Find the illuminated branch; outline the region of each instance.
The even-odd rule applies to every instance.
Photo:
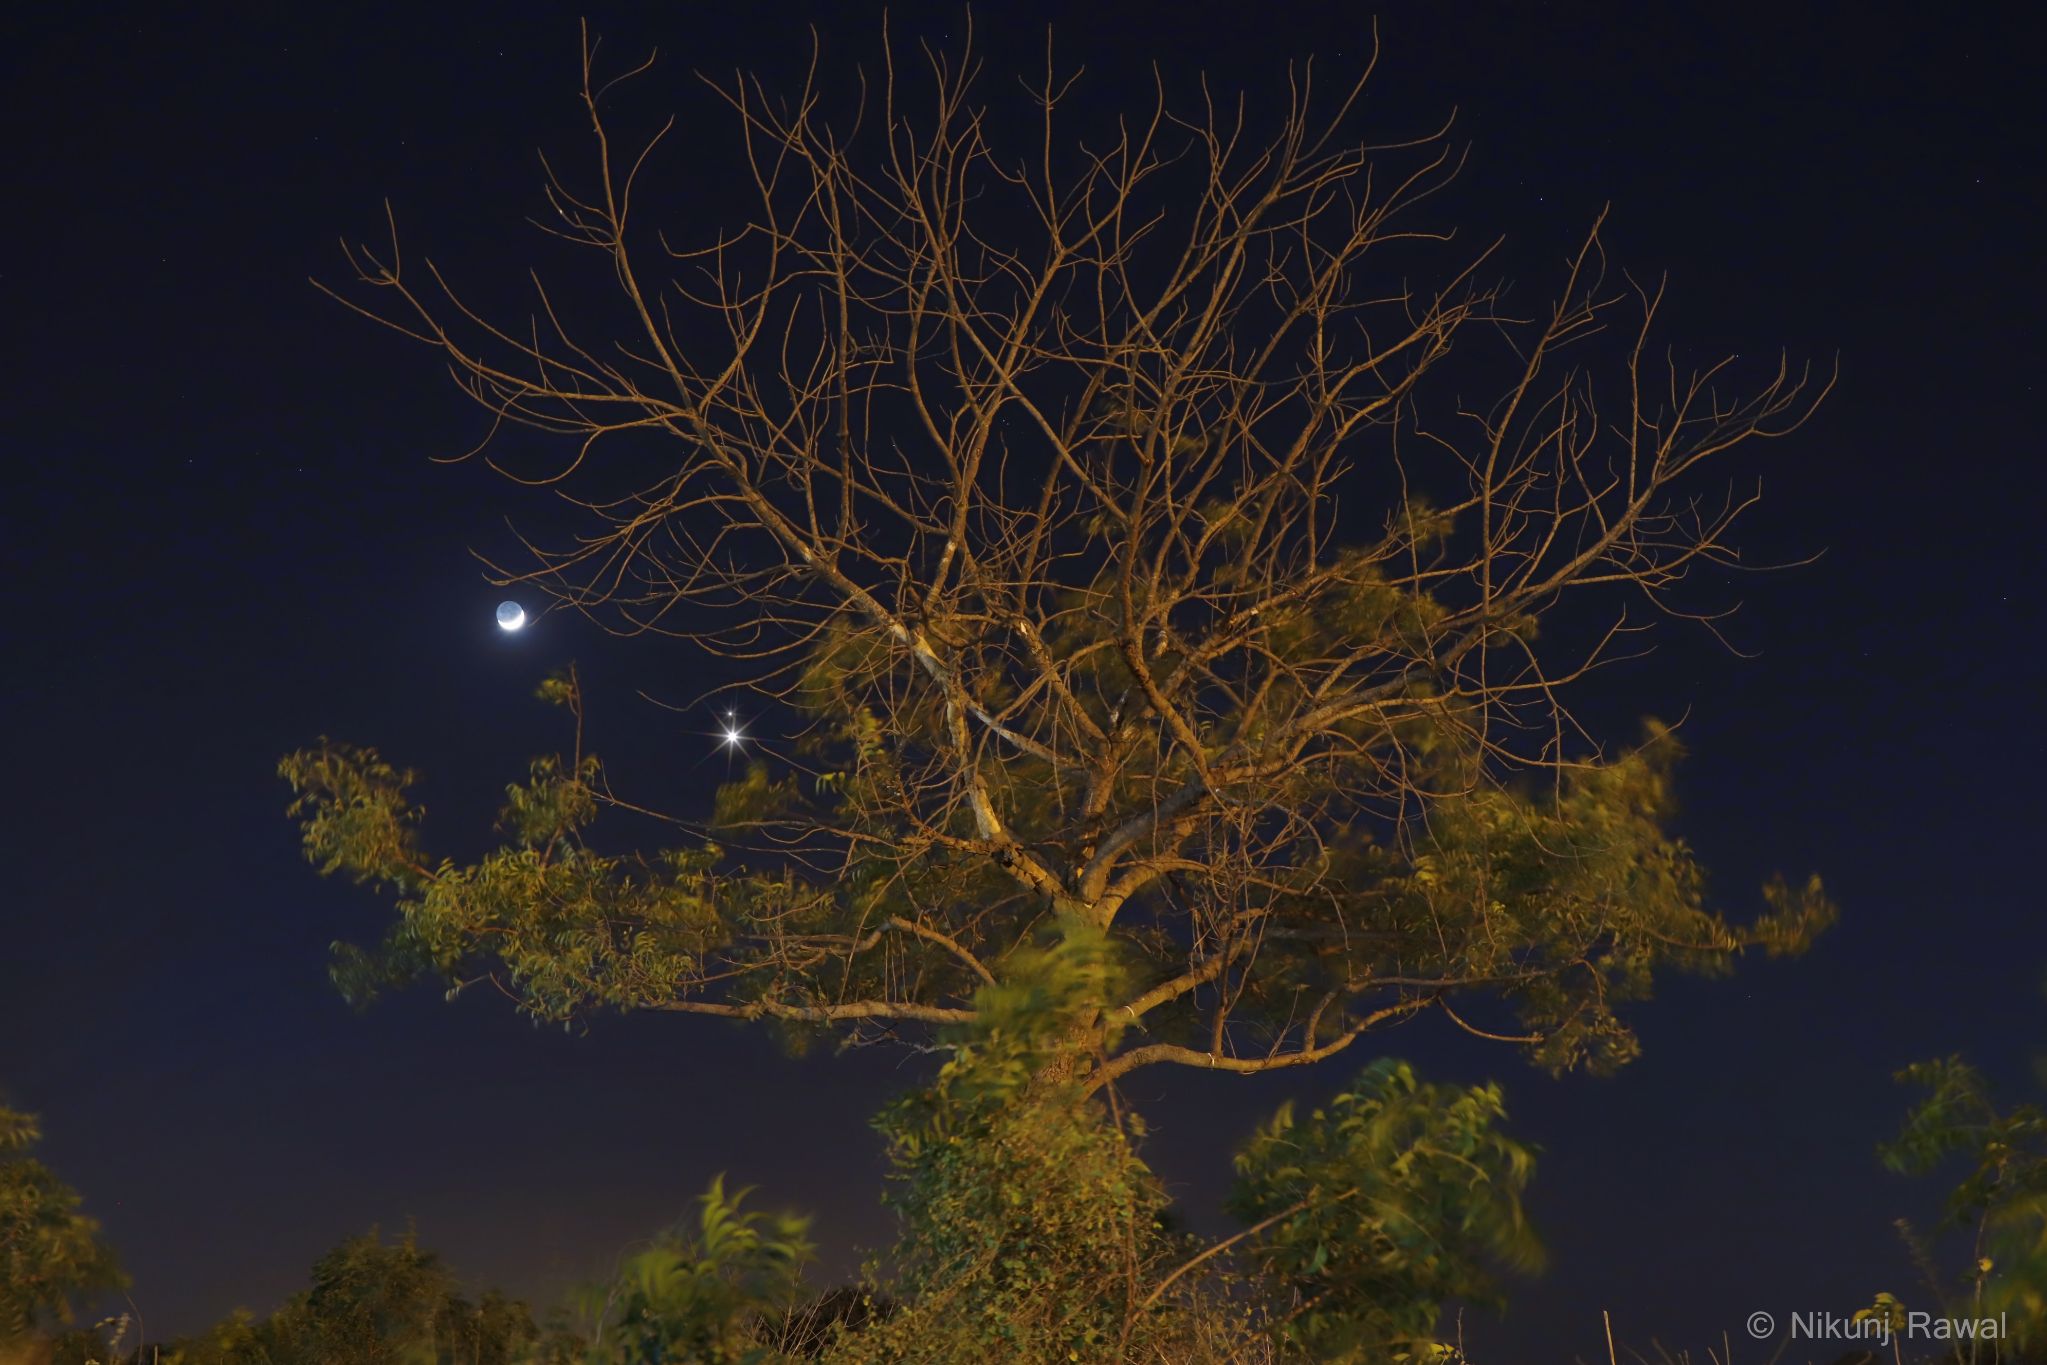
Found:
[[[922,79],[885,60],[866,108],[833,125],[816,63],[786,100],[746,77],[707,86],[734,124],[747,209],[688,242],[650,226],[676,153],[664,125],[635,147],[616,141],[587,41],[582,95],[594,145],[586,183],[547,166],[551,232],[603,260],[594,277],[628,321],[597,336],[539,280],[526,322],[489,321],[433,262],[354,247],[351,307],[436,350],[491,420],[559,438],[545,458],[492,452],[493,468],[568,508],[571,528],[520,536],[531,562],[492,567],[621,633],[680,635],[727,656],[803,720],[803,741],[721,799],[722,836],[749,840],[694,892],[719,922],[667,956],[659,915],[605,914],[605,952],[683,963],[666,997],[642,963],[627,995],[665,1010],[826,1024],[870,1020],[962,1025],[1015,949],[1074,921],[1107,935],[1137,980],[1094,1014],[1101,1031],[1141,1019],[1151,1040],[1105,1060],[1097,1086],[1159,1061],[1246,1073],[1314,1062],[1435,1002],[1464,1030],[1535,1049],[1557,1064],[1629,1055],[1614,1009],[1657,968],[1794,945],[1827,915],[1815,888],[1742,930],[1706,910],[1690,856],[1666,836],[1668,736],[1631,751],[1598,742],[1569,708],[1580,679],[1622,657],[1650,614],[1712,623],[1723,606],[1692,596],[1700,571],[1739,562],[1732,529],[1754,498],[1697,487],[1746,443],[1795,431],[1827,388],[1779,361],[1742,397],[1726,391],[1732,361],[1651,373],[1663,286],[1608,288],[1601,213],[1567,263],[1552,307],[1519,319],[1477,277],[1493,246],[1456,254],[1422,212],[1461,165],[1443,130],[1378,146],[1351,132],[1362,80],[1326,96],[1304,74],[1267,125],[1211,99],[1177,110],[1160,88],[1105,141],[1070,138],[1059,109],[1072,84],[1048,64],[1032,112],[1042,146],[1001,148],[965,56],[929,51]],[[1259,1058],[1229,1051],[1246,1026],[1286,1040],[1297,1001],[1317,1000],[1303,1042]],[[1446,993],[1492,992],[1521,1022],[1494,1029],[1452,1010]],[[1541,626],[1565,612],[1606,614],[1553,643]],[[1372,988],[1416,994],[1354,1018]]]

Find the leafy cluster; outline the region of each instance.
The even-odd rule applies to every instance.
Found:
[[[931,1085],[894,1101],[876,1121],[889,1144],[892,1168],[890,1202],[902,1222],[892,1291],[906,1306],[891,1319],[846,1342],[846,1365],[897,1361],[1101,1361],[1134,1358],[1165,1328],[1139,1307],[1151,1282],[1178,1244],[1165,1220],[1169,1199],[1133,1147],[1142,1123],[1086,1097],[1072,1075],[1052,1069],[1116,970],[1103,938],[1083,924],[1070,922],[1047,941],[1017,951],[998,981],[978,993],[976,1017]]]
[[[721,1178],[702,1197],[693,1227],[668,1229],[624,1260],[612,1280],[581,1292],[572,1311],[539,1325],[524,1303],[488,1291],[472,1302],[462,1296],[452,1272],[409,1234],[388,1244],[374,1232],[345,1241],[316,1263],[312,1285],[265,1318],[240,1310],[198,1337],[177,1343],[162,1356],[163,1365],[574,1365],[770,1365],[790,1359],[777,1345],[780,1329],[800,1291],[802,1268],[811,1255],[806,1220],[789,1214],[768,1215],[742,1207],[745,1191],[728,1192]]]
[[[335,979],[357,1000],[426,973],[456,986],[489,977],[538,1017],[564,1021],[592,1008],[683,1009],[797,1021],[955,1019],[986,1005],[987,965],[1025,949],[1047,918],[1088,922],[1119,954],[1125,970],[1098,983],[1093,1020],[1072,1034],[1073,1048],[1120,1073],[1163,1048],[1118,1061],[1107,1027],[1141,1023],[1146,1042],[1180,1044],[1170,1061],[1206,1055],[1222,1008],[1224,1041],[1277,1034],[1301,1054],[1340,1044],[1369,1024],[1496,1000],[1508,1015],[1490,1030],[1525,1042],[1544,1066],[1612,1068],[1634,1057],[1637,1043],[1617,1007],[1649,993],[1659,969],[1723,972],[1744,948],[1799,952],[1834,916],[1819,883],[1765,888],[1771,911],[1738,927],[1706,904],[1704,878],[1689,847],[1669,834],[1676,741],[1663,729],[1620,758],[1572,767],[1539,791],[1459,780],[1451,757],[1425,819],[1393,840],[1364,823],[1333,825],[1294,861],[1248,869],[1225,843],[1189,849],[1188,870],[1157,883],[1154,898],[1107,920],[1076,899],[1021,894],[1000,863],[934,836],[908,848],[860,819],[875,790],[902,785],[905,745],[873,739],[871,713],[856,706],[819,731],[817,758],[840,760],[806,791],[758,763],[717,793],[717,820],[728,829],[841,830],[848,854],[833,876],[813,878],[787,846],[779,868],[752,870],[709,842],[626,856],[595,850],[586,831],[608,800],[597,758],[535,760],[527,781],[507,788],[502,845],[473,863],[429,862],[419,850],[412,778],[370,750],[326,741],[282,761],[308,857],[322,870],[380,883],[397,894],[398,919],[377,951],[337,944]],[[998,786],[1013,810],[1028,810],[1029,763],[1007,767]],[[1232,878],[1231,911],[1202,908]],[[1277,798],[1312,805],[1319,797],[1306,788]]]
[[[742,1207],[748,1190],[728,1191],[719,1176],[701,1197],[694,1228],[672,1228],[626,1259],[612,1283],[583,1293],[584,1327],[558,1331],[547,1358],[556,1365],[639,1365],[657,1362],[689,1362],[693,1365],[764,1365],[787,1358],[777,1347],[773,1328],[798,1303],[803,1270],[813,1253],[807,1219],[788,1213],[770,1214]]]
[[[76,1300],[126,1284],[112,1253],[101,1238],[99,1222],[80,1211],[80,1196],[29,1152],[41,1138],[40,1128],[35,1116],[0,1106],[0,1346],[46,1327],[72,1322]]]
[[[1635,1058],[1639,1044],[1616,1007],[1650,995],[1658,968],[1708,974],[1728,972],[1741,949],[1756,947],[1773,956],[1803,951],[1836,913],[1816,877],[1795,890],[1779,879],[1763,889],[1770,910],[1738,928],[1707,906],[1704,874],[1688,844],[1669,834],[1678,743],[1667,729],[1652,724],[1646,743],[1614,761],[1577,767],[1541,794],[1485,786],[1439,802],[1406,855],[1392,858],[1369,844],[1346,874],[1353,884],[1379,887],[1382,909],[1364,922],[1392,925],[1404,947],[1382,970],[1404,964],[1481,991],[1490,987],[1509,1002],[1538,1062],[1559,1072],[1585,1062],[1605,1072]],[[1412,948],[1433,934],[1446,948],[1425,957]]]
[[[541,1336],[526,1305],[490,1291],[473,1303],[462,1296],[452,1271],[433,1254],[420,1248],[411,1232],[388,1244],[374,1231],[339,1244],[315,1265],[311,1285],[266,1319],[238,1311],[200,1337],[177,1345],[164,1358],[164,1365],[316,1365],[344,1361],[357,1365],[520,1365]]]
[[[893,1288],[905,1306],[889,1323],[847,1339],[839,1361],[1172,1361],[1262,1358],[1362,1363],[1428,1354],[1444,1301],[1485,1299],[1497,1269],[1534,1270],[1542,1257],[1519,1204],[1533,1156],[1496,1128],[1505,1113],[1499,1090],[1424,1084],[1403,1063],[1374,1062],[1327,1107],[1298,1120],[1288,1105],[1243,1148],[1232,1206],[1246,1230],[1211,1244],[1176,1230],[1167,1195],[1139,1154],[1143,1122],[1051,1065],[1115,965],[1101,937],[1071,923],[1048,943],[1016,955],[998,983],[982,991],[975,1024],[931,1086],[898,1100],[880,1118],[894,1164],[892,1203],[903,1221]]]
[[[1899,1136],[1880,1149],[1886,1166],[1907,1174],[1925,1174],[1957,1161],[1965,1172],[1948,1196],[1946,1220],[1950,1226],[1969,1230],[1974,1237],[1968,1291],[1943,1307],[1963,1318],[2003,1315],[2016,1347],[2047,1347],[2047,1113],[2029,1103],[2000,1109],[1981,1073],[1958,1056],[1919,1062],[1897,1073],[1900,1081],[1924,1088],[1926,1096],[1909,1111]]]
[[[1420,1082],[1405,1063],[1380,1059],[1367,1067],[1327,1105],[1300,1120],[1290,1104],[1258,1131],[1237,1158],[1239,1181],[1232,1208],[1246,1222],[1263,1229],[1253,1252],[1283,1334],[1315,1360],[1346,1361],[1431,1358],[1441,1306],[1447,1301],[1491,1301],[1496,1269],[1535,1270],[1543,1257],[1522,1210],[1521,1194],[1533,1169],[1532,1153],[1496,1128],[1505,1111],[1498,1086],[1462,1088]]]
[[[459,989],[473,969],[495,977],[540,1019],[565,1020],[592,1003],[627,1009],[662,1004],[700,974],[705,955],[723,934],[711,897],[711,869],[720,857],[716,847],[667,851],[648,857],[608,855],[592,849],[582,836],[597,810],[598,760],[536,759],[526,782],[509,785],[500,821],[505,843],[473,864],[427,863],[416,842],[420,810],[408,797],[414,774],[391,768],[374,750],[325,742],[287,757],[279,768],[295,793],[291,811],[302,819],[305,854],[324,872],[345,871],[355,879],[382,884],[397,893],[399,917],[377,952],[336,944],[335,980],[349,997],[366,1003],[384,989],[435,972]]]

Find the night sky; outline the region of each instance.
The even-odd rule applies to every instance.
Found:
[[[480,298],[517,312],[540,198],[536,147],[576,148],[576,8],[54,6],[5,40],[3,554],[7,889],[0,945],[0,1091],[46,1120],[45,1157],[86,1195],[130,1269],[151,1336],[194,1330],[238,1304],[272,1308],[342,1236],[408,1220],[470,1280],[546,1297],[679,1213],[718,1170],[815,1215],[832,1275],[887,1239],[869,1111],[920,1064],[884,1051],[788,1061],[765,1036],[684,1017],[601,1018],[586,1036],[534,1028],[482,993],[450,1006],[426,988],[355,1015],[326,984],[326,944],[380,932],[384,905],[303,865],[274,761],[324,732],[372,744],[425,773],[429,839],[476,854],[503,784],[564,737],[531,690],[551,667],[579,660],[595,707],[592,742],[642,795],[687,811],[723,771],[703,721],[640,700],[691,698],[716,669],[680,643],[612,641],[565,615],[505,637],[472,550],[504,547],[503,517],[547,515],[476,465],[432,464],[473,441],[480,421],[429,355],[345,313],[306,282],[344,279],[337,237],[376,238],[388,196],[415,252],[429,252]],[[1516,1132],[1544,1148],[1531,1201],[1553,1265],[1469,1335],[1486,1360],[1544,1362],[1603,1351],[1602,1308],[1632,1340],[1716,1346],[1752,1310],[1848,1309],[1918,1285],[1889,1223],[1934,1216],[1936,1187],[1885,1174],[1872,1154],[1910,1099],[1889,1074],[1914,1058],[1964,1050],[2017,1094],[2047,1036],[2038,863],[2042,845],[2041,372],[2047,109],[2023,92],[2037,47],[1973,6],[1878,23],[1872,6],[1577,7],[1388,4],[1368,119],[1398,136],[1456,110],[1471,165],[1445,208],[1477,238],[1510,235],[1501,267],[1535,297],[1604,202],[1616,261],[1671,276],[1670,333],[1701,345],[1841,359],[1840,387],[1804,433],[1766,447],[1765,499],[1743,543],[1762,560],[1822,554],[1810,567],[1744,579],[1731,652],[1685,629],[1602,683],[1601,715],[1688,715],[1681,825],[1737,912],[1771,871],[1824,873],[1844,918],[1809,957],[1670,986],[1636,1014],[1646,1055],[1618,1078],[1549,1080],[1512,1054],[1427,1024],[1381,1037],[1435,1076],[1504,1081]],[[1270,95],[1290,58],[1348,68],[1369,46],[1363,5],[1013,5],[977,18],[990,55],[1040,52],[1047,18],[1101,110],[1146,95],[1150,61]],[[828,71],[874,57],[880,10],[858,5],[594,6],[587,12],[620,55],[658,46],[664,62],[635,108],[679,110],[716,160],[725,131],[689,70],[799,69],[803,23],[823,24]],[[1209,1226],[1231,1146],[1284,1095],[1326,1093],[1342,1064],[1250,1080],[1144,1072],[1132,1087],[1158,1128],[1148,1154]],[[896,5],[900,38],[958,36],[958,7]]]

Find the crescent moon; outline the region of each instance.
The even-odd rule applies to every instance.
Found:
[[[504,631],[511,632],[521,629],[526,623],[527,619],[522,607],[515,603],[507,602],[499,607],[496,616],[497,623]]]

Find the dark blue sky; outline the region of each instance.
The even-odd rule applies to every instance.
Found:
[[[634,697],[694,694],[707,665],[676,644],[618,645],[565,618],[504,638],[469,548],[498,544],[514,500],[479,467],[429,464],[468,440],[476,421],[430,361],[332,306],[305,279],[342,275],[335,239],[377,233],[388,195],[419,245],[484,291],[517,289],[538,196],[533,149],[577,136],[573,7],[183,9],[107,6],[42,16],[5,50],[4,361],[5,694],[11,773],[0,837],[10,874],[0,941],[0,1088],[47,1122],[47,1158],[84,1191],[125,1257],[153,1333],[193,1329],[237,1304],[271,1307],[339,1237],[408,1219],[473,1280],[542,1293],[677,1214],[716,1170],[812,1211],[841,1271],[886,1236],[867,1112],[912,1070],[893,1054],[786,1061],[765,1038],[685,1018],[605,1019],[583,1038],[532,1029],[488,997],[445,1005],[429,990],[354,1016],[325,985],[325,944],[378,931],[380,907],[304,868],[271,771],[278,754],[324,732],[364,740],[425,771],[433,826],[457,841],[480,836],[499,788],[559,737],[530,689],[556,663],[581,660],[599,705],[594,744],[677,805],[718,772],[695,725]],[[1682,631],[1602,685],[1611,716],[1690,713],[1682,824],[1735,909],[1770,870],[1825,873],[1845,918],[1809,958],[1673,986],[1637,1013],[1646,1056],[1618,1079],[1549,1081],[1508,1055],[1418,1027],[1385,1040],[1435,1074],[1505,1080],[1517,1130],[1546,1149],[1533,1198],[1553,1267],[1473,1337],[1496,1360],[1544,1362],[1602,1349],[1601,1308],[1634,1339],[1703,1346],[1756,1310],[1853,1309],[1878,1289],[1916,1289],[1889,1220],[1932,1213],[1931,1189],[1883,1174],[1871,1154],[1907,1101],[1888,1073],[1915,1057],[1966,1050],[2016,1092],[2047,1033],[2047,936],[2037,907],[2044,630],[2040,583],[2044,109],[2023,93],[2028,42],[1981,16],[1874,25],[1867,6],[1390,6],[1371,116],[1404,133],[1456,107],[1474,156],[1453,206],[1479,237],[1504,230],[1528,289],[1607,200],[1614,255],[1639,272],[1671,271],[1673,333],[1700,343],[1842,357],[1840,388],[1804,434],[1773,446],[1749,544],[1766,557],[1826,551],[1813,566],[1749,581],[1733,633],[1749,660]],[[1274,4],[1008,6],[980,18],[990,54],[1038,49],[1049,17],[1103,109],[1154,60],[1258,91],[1307,54],[1340,66],[1365,50],[1364,8]],[[802,21],[826,24],[828,65],[871,54],[878,12],[863,5],[592,7],[619,49],[662,48],[674,106],[710,126],[687,68],[791,67]],[[1145,1073],[1158,1164],[1207,1218],[1230,1146],[1281,1097],[1336,1085],[1334,1072],[1247,1080]],[[896,6],[899,35],[954,31],[957,8]]]

